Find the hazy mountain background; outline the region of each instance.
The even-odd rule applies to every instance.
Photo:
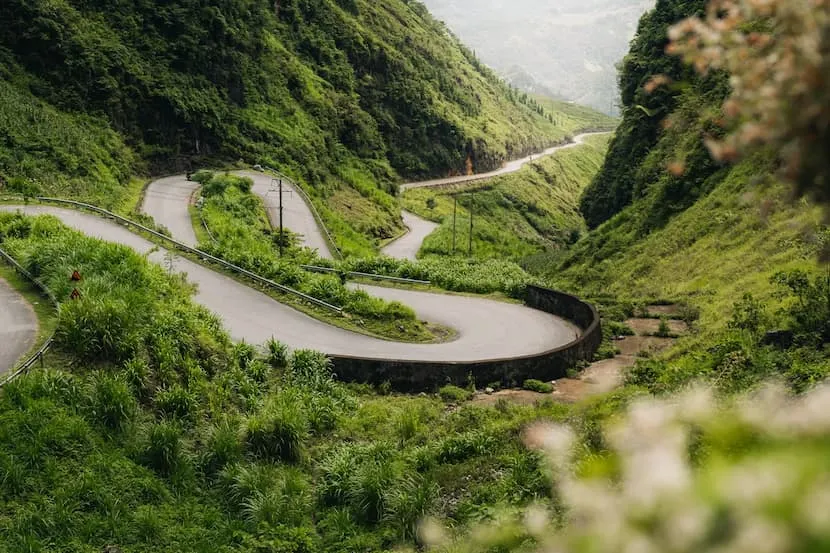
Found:
[[[551,95],[594,107],[605,112],[617,112],[616,104],[618,98],[615,66],[628,50],[629,43],[635,33],[640,16],[654,5],[654,0],[423,0],[434,15],[445,23],[488,64],[518,87],[535,92]]]

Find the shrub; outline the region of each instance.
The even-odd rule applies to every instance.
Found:
[[[552,384],[544,382],[534,379],[526,379],[523,384],[523,388],[526,390],[532,391],[545,394],[549,394],[553,392],[554,388]]]
[[[401,446],[416,436],[421,431],[421,424],[417,410],[410,408],[406,408],[399,413],[395,419],[395,430],[401,444]]]
[[[279,460],[291,463],[297,462],[302,458],[303,442],[308,432],[308,422],[304,414],[297,405],[283,403],[269,405],[248,419],[246,427],[246,442],[252,453],[264,459]]]
[[[187,418],[193,415],[197,405],[198,401],[195,395],[177,383],[167,388],[162,389],[156,392],[154,400],[156,408],[162,415],[183,418]]]
[[[289,349],[287,345],[272,338],[266,343],[267,357],[267,361],[273,368],[284,368],[288,365]]]
[[[149,391],[151,373],[149,365],[145,360],[138,358],[132,358],[125,363],[123,367],[123,372],[125,380],[130,386],[135,394],[141,397],[146,396]]]
[[[357,464],[356,458],[347,446],[331,452],[322,462],[319,467],[320,473],[320,481],[318,487],[319,498],[322,504],[326,506],[343,505],[347,503],[351,487],[351,480]]]
[[[133,417],[137,409],[137,405],[129,387],[125,381],[119,378],[103,374],[98,374],[95,379],[91,406],[93,418],[108,428],[117,430],[123,428]]]
[[[182,432],[178,425],[170,421],[163,421],[151,425],[147,434],[147,441],[143,454],[143,463],[163,475],[169,476],[185,467],[188,460],[183,441]]]
[[[229,419],[225,419],[212,427],[208,438],[204,466],[207,473],[212,474],[222,469],[226,466],[240,460],[243,453],[243,448],[238,425],[233,421]]]
[[[436,454],[436,458],[439,463],[456,463],[480,455],[488,453],[495,444],[495,440],[491,434],[482,430],[478,430],[449,436],[440,443]]]
[[[668,338],[672,336],[671,329],[665,317],[661,317],[657,332],[656,331],[655,336],[664,338]]]
[[[439,395],[443,401],[450,403],[460,403],[468,400],[472,398],[473,394],[469,391],[454,385],[446,385],[439,389]]]
[[[388,493],[388,503],[384,519],[392,524],[398,532],[401,539],[409,540],[415,537],[418,524],[428,515],[432,514],[440,492],[439,486],[435,482],[419,475],[402,478]]]
[[[392,462],[386,459],[371,459],[361,464],[357,469],[350,484],[348,495],[350,504],[358,519],[371,524],[380,522],[386,510],[389,491],[396,479],[397,474]]]
[[[214,177],[214,173],[208,170],[201,169],[203,170],[199,170],[191,175],[191,180],[199,183],[203,185],[209,181]]]

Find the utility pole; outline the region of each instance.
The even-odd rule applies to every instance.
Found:
[[[470,257],[472,253],[473,239],[473,209],[471,204],[469,209],[470,213],[470,218],[469,239],[468,254]]]
[[[453,196],[452,198],[453,202],[452,207],[452,253],[455,253],[455,222],[456,216],[458,212],[458,196]]]
[[[283,184],[282,179],[279,179],[279,223],[280,227],[279,236],[279,256],[282,257],[283,255],[284,229],[283,231]]]

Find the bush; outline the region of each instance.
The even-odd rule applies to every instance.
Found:
[[[104,374],[98,374],[94,381],[94,387],[91,407],[93,418],[108,428],[117,430],[123,428],[134,416],[137,410],[137,404],[127,383],[122,379]]]
[[[188,461],[187,455],[183,441],[182,431],[178,425],[170,421],[163,421],[156,424],[152,424],[149,429],[143,455],[143,463],[163,475],[169,476],[185,467]]]
[[[439,395],[443,401],[450,403],[461,403],[472,398],[473,393],[469,391],[454,385],[447,385],[439,389]]]
[[[268,406],[249,418],[246,427],[245,437],[249,450],[255,455],[264,459],[277,460],[292,463],[300,461],[303,453],[303,443],[308,433],[308,422],[305,415],[297,405],[291,405],[283,403]]]
[[[154,400],[156,408],[161,415],[182,418],[189,418],[194,414],[198,401],[195,395],[177,383],[167,388],[162,389],[156,392]]]
[[[523,387],[526,391],[527,390],[545,394],[549,394],[553,392],[554,388],[552,384],[533,379],[524,380]]]
[[[208,182],[214,177],[214,173],[208,170],[201,169],[191,175],[191,181],[193,181],[203,185]]]
[[[229,419],[225,419],[211,428],[210,434],[208,439],[204,463],[205,470],[208,474],[212,474],[241,459],[243,452],[243,448],[238,425],[233,421]]]
[[[655,336],[663,338],[668,338],[672,336],[671,329],[665,317],[661,317],[657,332],[656,331]]]
[[[415,537],[418,524],[428,515],[432,514],[440,493],[440,487],[434,482],[420,475],[405,477],[389,491],[386,512],[384,519],[392,524],[398,532],[401,539],[410,540]]]
[[[288,364],[289,349],[287,345],[276,340],[272,337],[266,344],[267,357],[266,358],[268,363],[274,368],[285,368]]]

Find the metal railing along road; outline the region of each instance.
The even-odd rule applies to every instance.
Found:
[[[235,265],[198,249],[193,248],[157,231],[101,208],[86,203],[62,199],[46,197],[38,197],[37,199],[42,202],[71,206],[89,210],[122,223],[136,228],[173,245],[180,250],[196,255],[203,259],[245,276],[256,282],[294,296],[310,303],[342,315],[343,309],[286,286],[260,276],[248,270]]]
[[[22,374],[28,371],[35,363],[39,361],[43,364],[43,356],[53,344],[55,334],[53,333],[36,352],[4,378],[0,382],[0,387],[10,382]],[[10,255],[0,247],[0,257],[8,263],[20,274],[40,289],[42,293],[48,297],[57,310],[58,304],[57,300],[50,290],[42,283],[24,268]]]
[[[380,275],[376,274],[351,271],[344,272],[348,276],[360,278],[366,278],[374,280],[416,284],[430,285],[432,281],[424,280],[412,279],[401,277],[396,277],[385,275]],[[308,265],[300,265],[301,268],[307,271],[330,274],[340,274],[339,270],[333,268]]]

